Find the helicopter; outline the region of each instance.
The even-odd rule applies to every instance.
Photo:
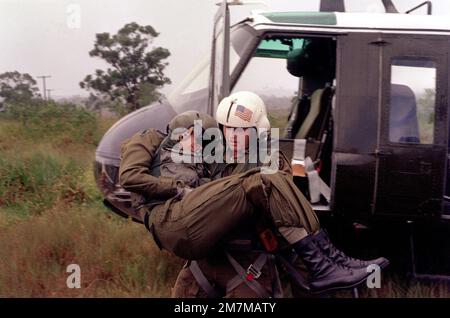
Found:
[[[204,60],[163,100],[137,110],[122,118],[107,131],[96,149],[94,168],[95,179],[104,197],[104,204],[117,214],[141,222],[139,215],[131,206],[129,193],[119,185],[120,143],[141,130],[152,128],[165,131],[167,123],[177,114],[189,110],[195,110],[214,115],[220,100],[231,93],[242,90],[253,90],[265,101],[272,126],[279,128],[283,136],[279,142],[280,148],[292,162],[296,184],[311,200],[312,207],[325,222],[337,221],[338,235],[346,236],[347,244],[355,244],[355,238],[347,232],[376,228],[379,233],[398,232],[404,234],[402,251],[411,264],[413,274],[418,277],[418,255],[429,253],[423,258],[433,261],[439,256],[446,272],[450,272],[450,150],[448,101],[450,20],[445,16],[432,16],[432,3],[428,0],[401,14],[390,0],[382,0],[386,13],[353,13],[345,11],[344,1],[322,1],[319,12],[288,12],[256,11],[240,22],[230,26],[230,5],[243,3],[239,1],[222,1],[214,20],[210,58]],[[391,247],[391,254],[398,254],[398,246],[394,250],[393,238],[381,236],[375,244]],[[424,5],[429,15],[416,16],[409,14]]]

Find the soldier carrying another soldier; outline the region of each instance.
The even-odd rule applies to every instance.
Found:
[[[204,132],[216,126],[215,121],[207,115],[197,112],[187,112],[178,115],[168,124],[167,136],[155,130],[149,130],[136,134],[122,145],[122,159],[120,169],[120,184],[133,193],[133,204],[140,212],[147,228],[160,248],[166,249],[178,256],[190,260],[201,260],[200,267],[217,251],[223,249],[223,243],[243,228],[254,229],[263,224],[274,230],[301,258],[308,270],[310,290],[319,292],[356,286],[365,280],[368,275],[365,268],[372,263],[384,267],[389,263],[385,258],[363,261],[349,257],[335,247],[321,228],[315,213],[307,200],[293,182],[289,163],[281,152],[276,154],[279,170],[266,173],[261,169],[269,163],[255,162],[233,163],[172,163],[170,154],[178,143],[182,146],[174,149],[193,155],[205,146],[205,141],[197,142],[193,133],[194,120],[202,120]],[[248,154],[250,136],[253,131],[258,138],[263,138],[263,132],[270,128],[264,103],[257,95],[249,92],[238,92],[222,100],[218,107],[216,117],[224,136],[225,145],[235,154],[241,153]],[[227,290],[226,282],[205,272],[206,276],[223,290]],[[186,132],[173,141],[173,132],[183,127]],[[246,286],[255,291],[260,288],[246,282]]]

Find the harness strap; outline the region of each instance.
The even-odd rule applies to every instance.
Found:
[[[269,265],[270,271],[271,269],[272,282],[273,298],[282,298],[284,297],[283,290],[281,284],[280,278],[277,267],[276,261],[276,257],[272,254],[270,254],[268,259]]]
[[[152,176],[159,177],[161,174],[160,170],[161,162],[160,155],[161,149],[168,140],[170,140],[170,136],[166,136],[161,142],[155,152],[152,163],[150,167],[150,173]]]
[[[243,283],[243,281],[239,275],[235,275],[230,281],[229,280],[226,286],[226,290],[227,294],[236,288]]]
[[[151,230],[149,222],[150,213],[146,211],[144,217],[144,224],[146,228],[150,233],[151,231]]]
[[[227,285],[227,292],[237,287],[243,282],[250,288],[257,293],[259,297],[266,298],[272,298],[269,294],[260,283],[255,280],[255,278],[258,278],[261,273],[261,270],[266,262],[268,257],[266,253],[262,253],[253,264],[250,265],[247,271],[228,253],[226,251],[226,255],[230,263],[237,273],[240,280],[241,280],[238,285],[234,277]],[[233,283],[233,285],[230,284]]]
[[[275,254],[275,255],[263,253],[252,263],[246,271],[229,253],[226,253],[228,260],[238,274],[226,284],[226,292],[228,293],[243,283],[246,283],[251,289],[257,293],[259,297],[268,298],[283,298],[283,292],[275,260],[279,255]],[[216,298],[221,297],[221,293],[209,282],[196,261],[189,261],[189,268],[196,281],[205,292],[209,298]],[[272,284],[273,295],[271,296],[260,283],[255,280],[259,277],[266,262],[268,262],[272,271],[271,276],[273,277]],[[294,275],[299,275],[291,265],[290,267],[289,274]],[[308,287],[301,286],[307,290],[308,290]],[[289,263],[284,258],[283,261]]]
[[[220,293],[212,286],[206,277],[196,261],[191,261],[189,267],[190,270],[197,282],[204,291],[205,291],[209,298],[218,298],[220,297]]]
[[[269,268],[271,269],[271,274],[273,278],[272,286],[273,294],[273,298],[282,298],[283,296],[283,291],[282,289],[278,271],[275,262],[275,256],[273,255],[268,255]],[[228,294],[231,291],[236,288],[244,282],[240,275],[236,275],[235,277],[228,282],[226,288]]]
[[[306,291],[307,291],[311,290],[307,282],[298,272],[288,260],[287,260],[282,256],[278,254],[275,254],[277,259],[282,263],[288,273],[294,280],[297,285],[301,288]]]

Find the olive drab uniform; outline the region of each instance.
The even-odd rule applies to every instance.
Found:
[[[215,251],[205,258],[197,261],[198,266],[210,284],[220,292],[220,296],[227,298],[260,298],[264,296],[251,288],[241,280],[241,284],[232,284],[238,276],[226,255],[229,253],[245,269],[249,268],[261,255],[264,250],[254,244],[259,238],[253,234],[257,220],[253,222],[245,223],[224,239],[224,244],[218,247]],[[171,297],[176,298],[204,298],[211,297],[199,283],[198,274],[194,275],[192,265],[189,260],[180,271],[173,287]],[[267,292],[268,296],[275,297],[282,297],[283,293],[279,279],[279,274],[273,256],[269,256],[267,263],[261,269],[261,275],[256,279],[259,283]],[[241,173],[253,169],[255,165],[246,163],[248,164],[227,164],[220,175],[226,176]],[[289,174],[290,172],[290,166],[284,156],[279,165],[280,169]],[[295,285],[291,282],[292,292],[296,292]]]
[[[119,172],[120,183],[126,189],[145,197],[149,203],[137,207],[144,211],[145,223],[160,248],[164,248],[185,259],[202,259],[228,234],[240,224],[261,212],[272,219],[276,227],[303,227],[309,234],[319,229],[318,219],[307,200],[294,184],[290,174],[281,170],[273,174],[263,174],[258,167],[254,168],[242,173],[234,174],[209,182],[194,189],[183,197],[177,196],[177,188],[185,186],[183,182],[172,177],[159,176],[157,177],[150,175],[153,158],[164,136],[153,130],[135,135],[122,146],[122,160]],[[235,170],[240,168],[238,163]],[[290,167],[286,162],[285,167]]]
[[[122,143],[121,148],[122,159],[119,171],[119,181],[123,187],[131,192],[131,196],[132,206],[137,209],[141,209],[146,205],[147,207],[163,203],[167,200],[177,195],[177,188],[182,182],[170,177],[152,175],[152,164],[156,153],[162,142],[166,136],[162,133],[156,130],[144,130]],[[126,150],[127,155],[124,159],[123,155]]]
[[[140,210],[145,225],[153,235],[155,241],[160,248],[164,248],[185,259],[203,259],[199,264],[207,276],[223,288],[227,297],[262,297],[243,284],[230,291],[226,290],[226,284],[235,274],[224,254],[213,250],[222,251],[220,244],[224,238],[232,238],[235,233],[251,232],[254,227],[254,220],[262,215],[271,219],[276,226],[288,226],[303,227],[310,233],[319,229],[319,223],[307,200],[293,183],[289,164],[284,155],[280,156],[279,167],[280,171],[274,174],[262,174],[256,164],[220,164],[207,172],[220,178],[208,183],[209,178],[201,178],[200,186],[182,198],[177,195],[177,189],[185,186],[185,181],[173,177],[176,173],[169,177],[161,173],[165,167],[156,160],[164,161],[164,154],[157,158],[156,154],[164,144],[166,136],[155,130],[146,130],[134,136],[122,144],[122,162],[120,168],[120,182],[123,187],[133,193],[133,206]],[[180,272],[173,295],[179,297],[197,297],[202,293],[188,269],[184,269]],[[255,258],[253,251],[235,251],[235,256],[243,266],[248,266]],[[274,272],[265,270],[258,280],[265,286],[273,286]],[[188,165],[183,173],[189,173],[189,169],[199,169]],[[273,270],[274,266],[264,266]]]

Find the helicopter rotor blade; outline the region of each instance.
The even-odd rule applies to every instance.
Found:
[[[382,0],[383,5],[386,11],[386,13],[399,13],[399,12],[394,5],[391,0]]]

